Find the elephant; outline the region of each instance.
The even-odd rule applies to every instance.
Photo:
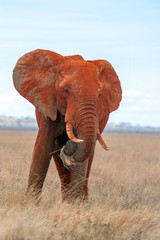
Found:
[[[112,65],[107,60],[86,60],[80,55],[63,56],[55,52],[42,49],[36,49],[20,57],[13,70],[13,83],[18,93],[34,105],[38,127],[38,131],[33,152],[28,181],[27,193],[34,197],[41,196],[43,184],[47,173],[51,158],[53,157],[60,180],[61,186],[62,200],[82,199],[83,200],[88,199],[88,182],[97,139],[105,150],[109,150],[103,139],[101,134],[108,120],[110,113],[118,108],[122,97],[121,83]]]

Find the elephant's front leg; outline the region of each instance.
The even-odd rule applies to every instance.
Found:
[[[27,194],[29,194],[33,196],[37,196],[41,193],[43,185],[46,175],[49,165],[51,157],[51,154],[50,154],[53,150],[53,129],[51,128],[51,124],[48,122],[51,120],[45,120],[40,126],[36,141],[35,143],[30,171],[29,175],[28,184]]]

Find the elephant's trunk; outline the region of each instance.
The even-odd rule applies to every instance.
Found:
[[[90,156],[94,150],[98,132],[98,121],[96,109],[96,100],[86,97],[83,101],[79,99],[78,104],[79,107],[76,113],[67,112],[65,117],[66,125],[66,131],[68,136],[71,140],[68,141],[61,151],[60,156],[64,165],[70,168],[70,182],[71,180],[70,190],[68,193],[70,197],[79,198],[86,198],[88,193],[87,192],[87,178],[88,160]]]
[[[77,120],[74,127],[75,131],[77,134],[78,138],[83,140],[83,142],[79,143],[78,142],[77,148],[74,154],[73,153],[73,158],[76,162],[80,162],[83,161],[89,157],[93,151],[94,150],[97,137],[98,129],[98,122],[96,108],[96,101],[97,100],[86,97],[84,101],[84,97],[82,102],[80,99],[79,101],[79,108],[76,114],[77,115],[76,118]]]

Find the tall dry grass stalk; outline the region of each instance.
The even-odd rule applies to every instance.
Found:
[[[106,152],[97,144],[96,151],[89,182],[89,201],[83,204],[79,202],[72,204],[68,204],[61,201],[60,186],[59,179],[52,160],[44,186],[41,203],[37,206],[28,198],[26,202],[25,194],[29,169],[36,133],[34,132],[18,132],[0,131],[0,240],[48,240],[57,239],[98,240],[102,239],[117,240],[160,240],[160,139],[160,135],[140,135],[118,134],[107,134],[103,136],[110,148],[110,152]]]

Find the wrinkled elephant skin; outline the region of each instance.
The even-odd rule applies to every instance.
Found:
[[[102,138],[101,134],[108,120],[110,113],[118,108],[121,100],[122,92],[119,79],[111,64],[105,60],[85,61],[81,55],[68,56],[64,56],[48,50],[37,49],[22,56],[17,62],[13,72],[13,79],[14,85],[18,92],[35,106],[36,110],[36,116],[39,129],[33,153],[32,161],[30,169],[27,192],[36,196],[41,193],[43,185],[52,155],[61,181],[62,199],[74,199],[76,198],[87,199],[88,195],[88,180],[97,139],[105,150],[109,149]]]

